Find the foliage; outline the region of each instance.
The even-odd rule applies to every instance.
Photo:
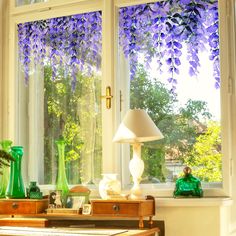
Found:
[[[185,163],[193,169],[193,175],[195,175],[203,181],[208,182],[218,182],[222,181],[222,165],[221,142],[221,138],[220,133],[221,131],[219,123],[210,121],[208,125],[206,132],[197,137],[196,142],[193,147],[187,158],[184,159]]]
[[[57,158],[54,159],[55,151],[55,140],[62,136],[66,142],[65,155],[67,174],[69,183],[77,184],[82,182],[84,177],[88,170],[82,166],[93,156],[97,165],[95,173],[100,175],[101,161],[100,153],[98,153],[92,148],[95,146],[100,150],[100,144],[93,144],[101,137],[101,133],[99,130],[100,124],[98,120],[99,115],[96,114],[94,110],[95,98],[99,97],[100,88],[99,84],[100,79],[95,77],[85,77],[81,74],[77,74],[77,86],[72,94],[71,89],[70,82],[65,75],[63,68],[59,69],[57,78],[53,81],[51,81],[51,76],[53,71],[50,65],[44,67],[44,148],[45,156],[44,161],[45,175],[46,173],[45,180],[48,183],[52,183],[56,175]],[[90,102],[89,97],[90,92],[94,98]],[[90,127],[94,122],[98,122],[97,125]],[[91,143],[91,148],[87,146]]]
[[[164,135],[164,139],[154,142],[146,143],[142,148],[142,157],[145,163],[144,175],[146,180],[165,182],[169,174],[165,164],[165,160],[175,161],[193,166],[199,164],[194,162],[190,165],[191,161],[189,158],[190,152],[197,159],[197,153],[193,154],[193,150],[199,137],[201,134],[205,137],[206,124],[201,122],[211,119],[211,115],[208,110],[206,101],[189,100],[184,106],[177,110],[178,104],[177,95],[169,92],[162,83],[155,79],[151,81],[143,66],[139,65],[137,69],[136,75],[130,84],[130,103],[131,109],[136,108],[145,109],[153,120],[154,122]],[[212,148],[212,155],[215,151]],[[221,163],[221,159],[219,158],[219,164]],[[210,182],[213,179],[209,178]]]
[[[213,117],[212,116],[209,112],[207,108],[207,103],[204,101],[194,101],[190,99],[186,104],[186,107],[180,109],[180,111],[181,115],[187,119],[193,119],[198,122],[199,122],[205,119],[209,119]]]
[[[4,150],[0,150],[0,170],[4,167],[2,166],[9,166],[9,162],[11,161],[15,161],[15,160],[8,152]],[[2,176],[2,171],[0,171],[0,173]]]
[[[134,78],[137,67],[138,54],[141,53],[145,55],[146,63],[147,68],[154,57],[156,61],[157,69],[164,70],[164,64],[167,68],[169,75],[167,79],[172,85],[172,91],[175,90],[177,82],[175,75],[179,75],[179,67],[181,64],[182,51],[185,45],[187,46],[187,58],[189,62],[189,75],[197,75],[200,67],[200,61],[198,55],[200,50],[204,50],[207,43],[210,49],[210,58],[214,63],[214,69],[215,87],[218,88],[220,83],[219,74],[219,43],[218,20],[218,5],[217,1],[211,0],[167,0],[157,2],[121,8],[120,11],[119,32],[120,44],[123,49],[125,56],[130,59],[131,71],[131,78]]]

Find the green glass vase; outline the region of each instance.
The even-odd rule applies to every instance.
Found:
[[[9,179],[9,168],[10,170],[9,166],[7,166],[3,165],[2,168],[2,175],[0,177],[0,198],[5,198],[5,195]],[[4,140],[0,142],[0,144],[3,150],[7,152],[10,152],[10,148],[12,144],[12,141],[10,140]]]
[[[58,152],[58,167],[56,183],[56,190],[60,190],[63,198],[64,197],[65,197],[69,191],[68,181],[67,180],[65,168],[65,143],[64,139],[58,139],[60,140],[56,140],[55,142],[57,146]]]
[[[8,185],[6,191],[6,197],[9,198],[25,198],[25,190],[21,172],[21,163],[23,155],[23,147],[21,146],[12,146],[10,152],[13,157],[15,160],[16,161],[11,161],[10,166],[10,175]]]

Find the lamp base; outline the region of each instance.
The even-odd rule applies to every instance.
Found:
[[[132,199],[142,199],[144,198],[142,194],[142,192],[140,186],[141,177],[144,170],[144,163],[142,159],[141,158],[141,143],[134,143],[133,146],[133,157],[130,161],[129,166],[130,172],[133,178],[134,185],[133,186],[131,189],[129,198]]]
[[[134,184],[130,191],[129,199],[136,200],[140,199],[144,199],[144,195],[143,197],[142,191],[140,187],[139,182],[138,182],[134,183]]]

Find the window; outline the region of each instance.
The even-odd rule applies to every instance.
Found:
[[[29,157],[34,155],[40,166],[39,175],[40,179],[38,179],[40,184],[52,184],[56,181],[58,162],[58,152],[55,143],[56,140],[63,138],[66,144],[65,151],[66,171],[69,184],[92,183],[101,176],[102,155],[101,134],[102,127],[101,122],[101,75],[100,71],[101,65],[101,12],[91,12],[76,15],[23,23],[18,24],[18,38],[20,66],[24,73],[21,77],[25,77],[25,83],[30,85],[24,89],[20,89],[19,94],[20,97],[25,97],[25,101],[21,103],[23,106],[22,116],[29,113],[29,122],[26,118],[21,122],[29,133],[29,138],[24,145],[28,147]],[[35,154],[35,145],[39,151]],[[20,77],[19,85],[24,80]]]
[[[183,168],[187,165],[191,167],[193,174],[201,180],[204,188],[222,190],[222,163],[226,169],[227,163],[223,157],[221,140],[226,131],[222,124],[225,117],[221,110],[221,104],[225,105],[226,99],[221,95],[225,93],[224,86],[225,80],[221,77],[221,88],[220,84],[220,72],[219,47],[223,40],[219,42],[218,29],[218,2],[206,2],[181,1],[158,1],[154,3],[123,6],[119,8],[119,25],[120,67],[124,62],[126,66],[126,85],[129,89],[122,88],[128,103],[131,108],[141,108],[147,111],[164,135],[164,140],[146,143],[142,147],[142,158],[145,163],[145,167],[141,182],[144,188],[174,188],[174,182],[183,172]],[[123,155],[130,155],[128,147]],[[204,9],[204,14],[197,8]],[[212,194],[211,190],[206,192]]]
[[[25,153],[23,167],[24,165],[25,181],[32,179],[37,180],[41,184],[55,184],[57,169],[57,152],[55,144],[55,140],[62,136],[66,141],[66,155],[69,161],[65,164],[69,184],[89,183],[93,184],[101,178],[102,160],[102,129],[101,94],[103,83],[107,84],[105,79],[101,80],[101,35],[102,31],[101,24],[101,5],[88,3],[80,9],[78,14],[72,14],[75,6],[71,6],[71,15],[65,16],[63,6],[58,14],[49,12],[42,20],[42,13],[34,15],[32,20],[27,13],[25,19],[20,19],[12,29],[13,33],[18,36],[18,49],[24,52],[19,54],[18,72],[16,78],[18,86],[16,93],[19,100],[13,105],[19,114],[19,118],[13,132],[15,136],[14,144],[23,145]],[[77,83],[74,84],[72,66],[74,58],[66,57],[73,52],[81,55],[76,60],[80,61],[80,66],[76,74]],[[62,51],[49,55],[61,42],[69,45],[64,46],[68,52],[63,55]],[[32,57],[24,57],[31,48],[38,56],[35,62]],[[84,41],[80,40],[81,46],[73,49],[73,44],[79,41],[78,37],[84,37]],[[84,49],[87,45],[88,50],[84,52],[77,52]],[[27,12],[30,8],[26,5],[23,9]],[[24,77],[27,81],[28,86],[24,86]],[[29,67],[26,59],[32,60]],[[82,24],[74,24],[74,21],[80,21]],[[67,22],[66,28],[62,29],[65,22]],[[51,29],[46,28],[50,23]],[[94,11],[89,8],[93,5]],[[55,60],[59,63],[50,63]],[[46,37],[41,37],[44,32]],[[62,42],[62,37],[67,38]],[[59,21],[63,24],[61,28]]]
[[[16,60],[17,44],[13,39],[17,39],[16,25],[24,23],[93,12],[102,11],[102,57],[101,70],[93,80],[97,88],[101,87],[100,91],[94,89],[93,94],[97,99],[92,109],[100,112],[95,120],[99,123],[97,132],[98,138],[96,144],[99,148],[96,158],[103,158],[95,176],[90,175],[85,182],[96,182],[100,173],[114,172],[119,174],[124,186],[130,183],[130,175],[127,167],[129,152],[129,147],[112,143],[112,138],[120,120],[129,106],[135,106],[136,95],[130,98],[129,94],[135,94],[138,87],[134,83],[142,82],[133,76],[131,82],[129,76],[129,65],[121,49],[116,59],[116,48],[120,47],[115,35],[118,30],[118,19],[120,9],[137,6],[141,1],[115,1],[115,9],[111,2],[96,1],[96,3],[89,1],[70,1],[65,3],[53,1],[43,2],[32,6],[11,7],[9,28],[11,39],[9,43],[10,52],[9,57],[12,67],[8,67],[8,78],[7,85],[9,89],[8,101],[9,107],[9,114],[5,113],[8,120],[5,133],[14,140],[14,144],[22,144],[25,148],[24,171],[26,181],[37,180],[44,184],[53,183],[55,176],[56,169],[54,165],[43,163],[45,148],[54,142],[48,141],[44,144],[44,132],[49,132],[51,140],[63,133],[64,117],[56,116],[54,130],[48,123],[48,129],[44,129],[45,122],[44,115],[52,115],[49,110],[44,109],[43,102],[57,105],[58,99],[63,103],[66,99],[64,95],[58,93],[58,87],[69,92],[70,84],[67,86],[64,80],[65,70],[58,70],[58,84],[49,85],[51,82],[45,80],[45,75],[52,73],[46,63],[43,69],[38,64],[34,74],[30,74],[29,86],[25,88],[23,81],[24,73],[20,70],[16,71],[11,68],[17,68]],[[227,101],[227,81],[228,65],[225,64],[227,60],[227,52],[221,52],[221,86],[220,90],[221,96],[221,124],[223,167],[222,177],[223,181],[223,189],[218,184],[216,189],[205,190],[208,195],[226,194],[228,190],[230,149],[229,138],[230,123],[226,122],[231,114],[230,105]],[[163,191],[163,194],[172,194],[173,185],[169,185],[169,180],[173,181],[175,173],[169,175],[172,170],[165,165],[156,162],[155,154],[151,154],[153,159],[145,160],[146,166],[144,181],[148,182],[153,181],[166,183],[161,187],[169,188],[168,192]],[[173,105],[175,100],[174,93],[170,93],[160,81],[144,81],[157,75],[148,77],[147,65],[143,63],[144,57],[140,53],[136,71],[146,85],[158,86],[172,103],[166,105],[165,109],[170,109],[176,115],[177,106]],[[106,86],[111,86],[113,98],[111,109],[106,109],[104,100],[100,106],[99,97],[105,93]],[[221,27],[222,35],[220,46],[227,49],[227,27]],[[79,173],[73,172],[69,182],[73,184],[83,182]],[[168,156],[173,159],[171,153],[175,150],[164,145],[158,154],[166,157],[166,151],[168,151]],[[169,126],[170,119],[166,119],[162,124],[158,123],[159,128]],[[160,185],[152,184],[153,195],[159,190]],[[78,136],[76,145],[84,145],[85,140]],[[85,86],[83,78],[79,76],[77,86]],[[48,149],[52,154],[49,160],[56,161],[53,148]],[[224,2],[219,0],[219,5],[224,13],[226,8]],[[40,175],[46,166],[49,177]],[[226,25],[223,13],[221,13],[222,26]],[[47,86],[55,88],[49,93],[48,89],[43,92]],[[72,167],[77,169],[80,164],[79,161]],[[183,107],[182,112],[186,112],[187,107]],[[117,29],[112,27],[116,21]],[[72,119],[77,121],[76,114]],[[123,109],[120,114],[120,104]],[[61,113],[61,107],[56,109]],[[71,99],[81,99],[81,93],[80,98],[76,97]],[[154,169],[152,163],[157,165]],[[191,101],[188,108],[192,107]],[[44,76],[44,80],[38,79]],[[150,152],[147,148],[144,152]],[[166,158],[162,158],[163,164]],[[12,6],[14,1],[10,1]],[[93,162],[93,166],[98,165]],[[70,106],[74,107],[73,102]],[[203,106],[201,103],[196,105]]]
[[[145,161],[145,171],[142,183],[157,183],[174,182],[181,174],[184,166],[189,165],[192,169],[194,175],[204,182],[222,182],[222,164],[221,143],[219,69],[218,11],[217,3],[197,3],[188,1],[183,4],[175,2],[158,2],[121,8],[119,17],[120,27],[119,33],[121,48],[130,62],[130,108],[141,108],[147,110],[156,124],[163,132],[165,139],[150,143],[142,148],[142,157]]]

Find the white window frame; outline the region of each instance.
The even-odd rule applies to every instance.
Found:
[[[113,14],[111,4],[106,4],[110,2],[99,1],[101,0],[92,2],[88,0],[86,1],[67,1],[66,5],[64,1],[53,2],[48,2],[41,4],[30,5],[12,8],[11,12],[9,32],[10,37],[9,44],[9,61],[11,61],[11,68],[18,68],[17,51],[17,45],[16,41],[17,37],[17,33],[16,28],[18,23],[43,19],[83,13],[101,10],[106,13],[102,14],[103,23],[102,26],[103,35],[107,35],[106,37],[102,37],[102,44],[107,46],[102,48],[102,93],[105,94],[106,86],[111,86],[113,92],[114,64],[114,48],[113,39],[109,32],[112,32],[113,24],[109,20]],[[19,99],[18,88],[14,85],[18,84],[17,76],[20,72],[16,70],[11,70],[9,67],[9,78],[7,87],[13,89],[9,89],[9,115],[7,131],[14,144],[21,145],[20,134],[22,132],[19,117],[14,114],[19,114],[20,110],[18,104]],[[114,98],[113,100],[111,109],[103,109],[102,116],[102,123],[112,128],[106,129],[103,135],[103,157],[107,158],[103,163],[103,172],[117,172],[117,168],[118,166],[114,158],[110,158],[114,156],[113,149],[114,144],[112,143],[113,131],[112,119],[114,115]],[[37,177],[37,172],[33,166],[38,166],[36,158],[31,150],[37,151],[37,145],[36,142],[30,145],[29,156],[29,160],[27,161],[30,165],[27,171],[27,164],[25,159],[23,162],[24,169],[23,173],[27,173],[23,177],[26,182]],[[29,106],[30,111],[35,108],[34,104],[38,103],[37,99],[34,99]],[[37,115],[33,112],[31,113],[36,115],[30,120],[34,121]],[[105,108],[105,101],[103,101],[101,105]],[[29,123],[30,126],[34,126],[34,122]],[[106,50],[108,46],[110,50]],[[32,88],[32,92],[36,90]],[[29,87],[31,93],[31,86],[30,88]],[[33,82],[33,87],[35,86]]]
[[[2,0],[0,3],[0,15],[2,16],[0,20],[0,85],[3,85],[3,23],[2,25],[3,19],[3,5],[4,7]],[[3,137],[3,122],[2,123],[1,121],[3,121],[3,99],[2,100],[0,96],[0,139],[1,138]],[[0,94],[3,94],[4,91],[3,86],[0,86]]]
[[[235,40],[232,31],[234,32],[234,26],[232,25],[233,19],[233,12],[229,10],[234,8],[233,1],[226,1],[218,0],[219,6],[219,19],[220,49],[220,62],[221,92],[221,123],[222,129],[221,133],[222,137],[222,152],[223,156],[222,163],[222,188],[208,187],[204,187],[204,196],[231,196],[231,192],[232,192],[230,183],[233,175],[232,171],[233,149],[233,144],[236,141],[233,133],[236,120],[232,119],[235,111],[234,102],[234,89],[235,82],[233,61],[235,60],[233,53],[230,53],[230,48],[234,45],[233,43]],[[144,192],[151,195],[161,197],[173,195],[174,183],[170,184],[146,184],[142,186]],[[117,11],[121,7],[125,7],[152,2],[158,2],[151,0],[115,0],[115,4]],[[121,147],[121,152],[124,156],[128,157],[128,147]],[[127,96],[127,87],[123,86],[121,89],[123,92],[124,96]],[[117,67],[118,75],[122,69]],[[118,63],[124,64],[122,61]],[[122,81],[122,77],[118,78]]]
[[[4,39],[4,46],[5,50],[2,54],[4,55],[2,81],[0,76],[0,83],[2,82],[4,91],[0,96],[0,104],[6,104],[0,111],[0,117],[2,125],[2,138],[8,138],[13,140],[14,145],[20,145],[19,134],[21,131],[19,127],[18,89],[17,70],[18,66],[17,51],[17,36],[16,27],[18,23],[68,15],[72,15],[87,12],[102,10],[102,70],[102,93],[105,93],[106,86],[111,86],[113,98],[111,110],[105,109],[102,113],[102,123],[106,125],[107,129],[104,129],[103,138],[103,173],[122,173],[121,179],[125,182],[130,178],[123,166],[128,162],[125,158],[121,159],[121,153],[123,153],[124,145],[116,144],[112,143],[112,139],[117,127],[127,108],[127,103],[121,114],[119,111],[120,103],[120,90],[125,97],[127,94],[124,80],[120,82],[125,75],[120,68],[118,53],[118,11],[120,7],[142,4],[150,2],[156,2],[156,0],[97,0],[93,1],[89,0],[50,0],[44,3],[38,3],[28,6],[15,7],[15,0],[9,0],[9,15],[5,12],[4,32],[6,33]],[[231,192],[230,185],[232,174],[231,166],[232,162],[236,137],[233,135],[236,125],[232,115],[235,114],[234,99],[234,84],[235,79],[234,74],[234,55],[230,50],[235,40],[231,30],[234,30],[232,12],[228,9],[233,9],[233,0],[219,0],[220,18],[220,47],[225,49],[220,51],[221,77],[222,129],[223,163],[223,189],[204,189],[204,196],[230,196]],[[144,189],[144,193],[151,194],[155,196],[172,196],[173,186],[168,189],[159,189],[150,185],[148,190]],[[29,176],[25,174],[24,179],[28,182]],[[23,164],[26,171],[27,165],[26,160]],[[33,160],[30,165],[34,166],[35,164]],[[105,107],[105,100],[101,106]]]

